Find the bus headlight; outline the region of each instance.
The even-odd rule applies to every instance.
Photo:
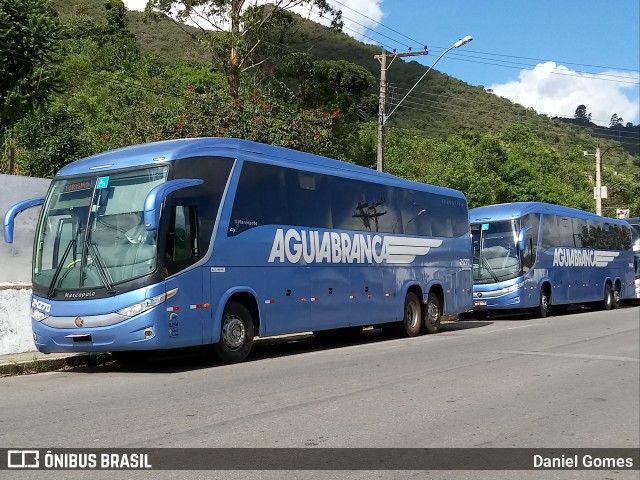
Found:
[[[116,313],[130,318],[134,316],[142,313],[162,303],[169,298],[173,297],[177,292],[177,288],[170,291],[134,304],[117,311]]]
[[[503,288],[500,293],[505,294],[514,292],[518,290],[524,286],[524,282],[522,282]]]
[[[32,309],[31,311],[31,315],[36,321],[41,322],[45,319],[49,317],[49,314],[46,313],[36,309]]]

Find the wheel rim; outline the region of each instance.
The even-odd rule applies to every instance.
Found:
[[[611,305],[612,298],[611,291],[612,290],[607,290],[605,294],[605,302],[607,306]]]
[[[547,294],[542,294],[541,299],[541,308],[543,312],[546,312],[548,308],[548,299],[546,295]]]
[[[439,310],[438,306],[433,303],[430,303],[427,308],[427,321],[432,325],[437,325],[439,321],[440,316],[439,314]]]
[[[620,291],[616,289],[613,293],[613,299],[615,303],[618,303],[620,300]]]
[[[413,302],[410,302],[407,306],[405,320],[409,328],[414,329],[418,325],[419,319],[418,310]]]
[[[222,339],[225,346],[231,350],[238,350],[244,345],[246,337],[246,329],[244,324],[240,318],[234,315],[225,319],[222,329]]]

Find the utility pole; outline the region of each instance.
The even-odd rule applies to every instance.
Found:
[[[390,53],[383,49],[381,54],[373,57],[381,63],[379,103],[378,133],[377,156],[377,171],[384,171],[384,150],[385,132],[386,112],[387,70],[396,58],[423,55],[429,55],[427,50],[417,52],[395,53]],[[391,58],[391,62],[387,65],[387,58]]]
[[[596,201],[596,215],[602,215],[602,198],[608,198],[607,197],[606,187],[603,187],[601,183],[601,166],[602,158],[607,151],[614,148],[623,148],[622,144],[616,145],[606,148],[601,154],[600,147],[597,147],[595,154],[591,154],[586,151],[582,152],[584,156],[595,156],[596,162],[596,173],[594,193],[594,197]],[[605,188],[605,196],[603,197],[603,188]]]
[[[596,186],[595,190],[596,204],[596,215],[602,215],[602,196],[601,173],[601,157],[600,148],[597,146],[595,155],[596,163]]]
[[[584,156],[594,156],[596,160],[596,174],[595,179],[594,198],[596,202],[596,215],[602,215],[602,196],[601,173],[601,155],[600,148],[597,146],[595,154],[591,154],[586,151],[582,152]]]
[[[379,105],[378,140],[377,157],[377,171],[384,171],[384,151],[385,123],[409,95],[446,53],[455,48],[458,48],[472,41],[472,36],[466,36],[456,42],[444,51],[416,82],[413,86],[395,106],[387,116],[385,110],[386,104],[385,100],[386,90],[386,71],[395,58],[423,55],[429,55],[425,45],[425,51],[403,53],[399,54],[386,52],[383,48],[382,54],[373,56],[381,63],[380,100]],[[392,59],[388,67],[386,61],[388,57]]]

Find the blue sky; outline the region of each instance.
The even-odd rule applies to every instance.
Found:
[[[473,85],[482,85],[499,95],[548,115],[573,117],[576,107],[583,103],[595,122],[607,126],[612,114],[617,113],[625,122],[640,123],[640,2],[636,0],[619,0],[615,2],[600,0],[539,0],[533,1],[509,0],[329,0],[343,11],[346,33],[368,43],[377,43],[388,49],[395,48],[399,51],[420,50],[424,44],[428,45],[429,56],[412,58],[427,66],[431,65],[443,51],[460,38],[469,35],[473,36],[473,42],[446,54],[434,68]],[[127,7],[141,9],[146,0],[124,0]],[[388,78],[393,83],[393,70],[389,69]]]

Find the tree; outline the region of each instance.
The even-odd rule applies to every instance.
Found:
[[[611,128],[615,128],[621,126],[624,122],[622,118],[618,117],[617,113],[614,113],[611,118],[610,121],[609,127]]]
[[[280,68],[276,69],[275,76],[286,81],[295,92],[299,103],[302,108],[315,108],[324,106],[330,109],[340,108],[344,113],[353,110],[353,104],[357,105],[365,92],[375,84],[375,80],[372,74],[363,67],[344,60],[320,60],[307,53],[294,53],[289,55]]]
[[[83,125],[81,119],[65,105],[54,103],[45,110],[41,111],[37,114],[28,116],[18,122],[12,132],[16,139],[19,146],[18,165],[22,173],[29,176],[46,177],[51,178],[64,165],[82,156],[82,143],[80,138],[83,130]]]
[[[170,16],[174,12],[177,19],[182,25],[189,23],[198,27],[196,34],[184,29],[211,53],[214,65],[226,74],[230,96],[234,99],[239,99],[240,81],[241,74],[264,63],[268,58],[276,56],[282,57],[296,27],[292,10],[305,8],[321,16],[329,16],[332,20],[332,27],[341,28],[341,13],[330,6],[329,0],[273,0],[265,5],[247,4],[246,0],[191,0],[187,2],[168,0],[148,0],[146,11],[147,15],[151,16],[158,11]]]
[[[59,47],[59,25],[49,3],[44,0],[0,0],[0,74],[0,130],[5,131],[26,114],[43,105],[51,93],[59,88],[58,72],[51,59]]]
[[[587,110],[585,105],[581,104],[576,109],[574,116],[575,119],[585,123],[590,122],[591,118],[591,114],[587,114]]]

